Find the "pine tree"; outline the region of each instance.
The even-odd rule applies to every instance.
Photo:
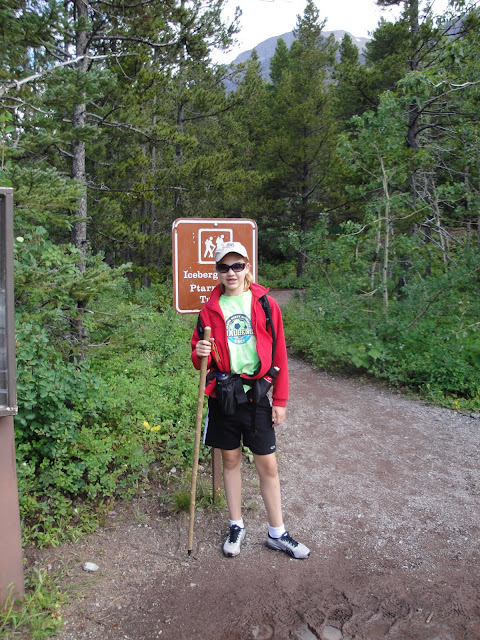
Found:
[[[273,86],[271,101],[272,136],[268,146],[272,175],[268,185],[268,197],[281,207],[280,212],[287,216],[299,238],[297,266],[297,275],[302,276],[305,266],[306,258],[303,241],[311,225],[328,205],[329,168],[335,148],[335,126],[329,80],[333,66],[336,46],[332,37],[324,39],[322,32],[325,22],[319,20],[319,13],[312,1],[308,2],[303,15],[298,17],[297,27],[294,32],[296,38],[290,50],[288,64],[282,71],[278,83]]]
[[[347,137],[345,158],[359,180],[356,185],[350,184],[348,190],[365,200],[367,207],[358,239],[363,238],[374,246],[373,255],[369,270],[372,294],[382,291],[384,315],[388,316],[389,296],[393,293],[398,299],[406,294],[407,286],[419,276],[426,279],[451,269],[478,268],[478,257],[472,249],[473,244],[478,246],[478,234],[475,240],[473,230],[478,221],[479,186],[477,166],[479,161],[478,144],[480,134],[475,113],[480,90],[478,63],[479,58],[478,13],[472,11],[462,15],[449,15],[440,20],[429,56],[422,57],[422,70],[412,69],[399,81],[397,91],[384,93],[375,112],[370,111],[354,121],[355,127]],[[416,148],[409,145],[406,134],[413,101],[417,112]],[[468,240],[460,241],[452,232],[456,227]]]
[[[289,51],[284,39],[282,38],[278,38],[276,45],[274,56],[271,58],[270,65],[270,78],[274,87],[280,83],[284,70],[288,68],[289,60]]]
[[[362,112],[362,108],[365,100],[365,91],[362,86],[361,77],[361,66],[358,49],[353,42],[350,35],[346,33],[343,38],[339,50],[340,58],[339,62],[335,67],[335,88],[334,92],[335,98],[335,114],[342,124],[346,124],[351,117]]]
[[[236,90],[229,95],[229,108],[220,116],[216,145],[222,157],[218,167],[218,175],[220,183],[217,190],[222,215],[226,217],[253,217],[262,228],[262,243],[265,239],[267,226],[264,225],[262,193],[265,143],[269,135],[269,116],[267,104],[267,97],[269,86],[262,77],[262,68],[255,48],[245,64]]]
[[[122,55],[122,59],[108,59],[106,63],[112,82],[110,91],[95,104],[104,118],[97,119],[105,133],[92,142],[92,173],[96,179],[88,185],[92,197],[89,203],[90,237],[95,249],[104,251],[110,265],[132,262],[132,280],[146,285],[166,272],[171,262],[171,223],[177,216],[210,215],[218,206],[216,185],[220,157],[215,148],[219,114],[229,108],[222,82],[226,70],[210,63],[211,47],[227,46],[236,30],[236,25],[224,25],[221,19],[222,2],[179,1],[170,3],[147,3],[122,20],[116,32],[123,36],[114,41],[117,55]]]

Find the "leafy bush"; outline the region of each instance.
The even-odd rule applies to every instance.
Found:
[[[113,495],[116,490],[119,478],[128,469],[129,473],[137,472],[145,462],[139,452],[142,446],[140,438],[127,442],[123,435],[109,423],[102,397],[106,391],[105,383],[84,363],[80,368],[73,363],[65,362],[49,342],[46,332],[37,325],[28,322],[17,331],[17,355],[19,410],[16,420],[17,460],[21,512],[28,530],[28,536],[42,543],[52,539],[52,531],[60,524],[76,520],[75,504],[78,499],[94,499]]]
[[[18,317],[17,346],[19,412],[16,422],[18,473],[21,510],[27,538],[42,544],[59,542],[65,525],[93,527],[91,512],[95,505],[121,491],[124,496],[134,489],[139,479],[147,476],[151,462],[155,460],[164,465],[189,466],[192,458],[198,377],[189,360],[193,319],[177,317],[171,307],[170,297],[164,288],[133,293],[125,281],[113,292],[105,293],[94,306],[96,329],[92,324],[90,338],[98,346],[92,347],[88,363],[67,362],[52,344],[47,331],[34,322]]]
[[[264,286],[271,288],[297,288],[301,286],[296,274],[296,263],[287,261],[279,264],[275,264],[260,262],[259,267],[259,282]]]
[[[355,278],[348,276],[336,290],[321,280],[310,286],[307,293],[300,298],[294,298],[284,313],[285,329],[289,345],[319,367],[350,372],[364,372],[386,380],[393,385],[411,389],[434,401],[458,408],[462,407],[478,409],[480,405],[480,335],[477,319],[480,311],[476,290],[477,285],[475,272],[459,263],[455,268],[440,276],[415,280],[403,289],[403,298],[390,301],[388,320],[384,314],[380,300],[359,294]]]
[[[179,465],[191,464],[192,426],[195,422],[198,377],[190,362],[190,340],[194,322],[192,318],[178,317],[173,310],[170,298],[166,299],[165,288],[157,286],[150,292],[142,290],[117,304],[117,317],[110,316],[104,327],[97,331],[96,336],[103,345],[91,357],[92,367],[99,372],[109,391],[102,397],[114,422],[121,431],[130,432],[135,426],[141,425],[145,436],[149,438],[149,445],[166,464]],[[113,308],[113,298],[105,295],[99,306],[99,311]],[[149,426],[160,427],[156,432],[142,426],[145,421]]]

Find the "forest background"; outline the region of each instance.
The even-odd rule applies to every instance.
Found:
[[[20,502],[25,543],[56,544],[95,528],[117,495],[128,496],[155,480],[175,484],[191,463],[197,375],[189,363],[191,334],[195,318],[175,315],[172,304],[171,223],[181,217],[254,218],[259,226],[260,283],[302,290],[283,313],[289,345],[320,368],[375,377],[457,410],[480,410],[479,278],[480,274],[480,27],[476,2],[452,1],[446,15],[435,16],[417,0],[378,0],[377,5],[402,5],[402,17],[395,23],[381,21],[361,57],[348,33],[340,44],[321,34],[326,23],[311,0],[298,18],[292,48],[279,39],[268,80],[262,79],[255,51],[246,63],[233,68],[212,63],[212,49],[228,47],[239,28],[222,20],[223,0],[111,1],[3,0],[0,4],[0,185],[15,188],[15,270],[19,412],[15,424]]]

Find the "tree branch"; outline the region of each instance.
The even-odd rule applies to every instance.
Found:
[[[443,289],[439,291],[428,301],[428,302],[422,311],[410,322],[406,328],[406,331],[410,329],[425,315],[429,308],[440,296],[444,294],[444,289]]]
[[[91,112],[87,112],[87,116],[95,119],[99,121],[101,125],[117,128],[122,128],[127,130],[138,134],[146,138],[150,141],[157,141],[172,144],[171,140],[156,137],[131,125],[119,122],[115,122],[108,121],[103,117]]]
[[[173,46],[178,44],[178,41],[169,42],[165,43],[161,43],[153,42],[144,38],[140,37],[128,36],[117,36],[119,35],[109,36],[101,34],[92,37],[92,40],[102,40],[127,41],[140,43],[145,44],[155,49],[158,48],[164,48]]]
[[[94,61],[135,55],[137,54],[125,54],[109,54],[94,56],[86,54],[61,63],[59,63],[50,68],[43,71],[21,79],[22,80],[15,80],[5,84],[3,87],[0,87],[0,97],[7,94],[12,89],[18,90],[23,85],[36,80],[52,73],[60,68],[73,65],[84,59]]]
[[[456,92],[467,87],[475,86],[480,84],[480,80],[476,81],[471,81],[460,84],[448,83],[451,88],[444,92],[427,100],[423,106],[419,110],[419,115],[423,113],[433,104],[442,98],[445,97],[454,92]],[[447,83],[444,81],[442,81],[433,86],[433,88],[436,89]]]

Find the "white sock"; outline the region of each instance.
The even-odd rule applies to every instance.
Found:
[[[243,518],[239,520],[229,520],[230,526],[234,526],[235,525],[242,529],[244,528],[244,523]]]
[[[286,531],[286,527],[282,524],[281,526],[277,527],[273,527],[269,525],[268,526],[268,533],[271,538],[280,538]]]

